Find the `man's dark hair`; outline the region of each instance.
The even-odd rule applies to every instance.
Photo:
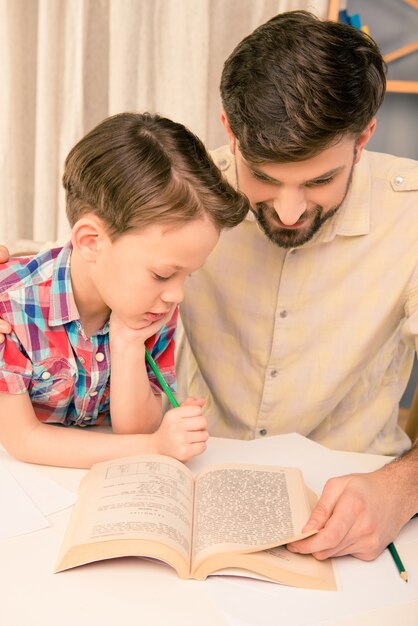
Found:
[[[292,11],[275,16],[244,39],[235,49],[225,62],[221,82],[221,95],[225,112],[231,129],[238,141],[243,156],[251,162],[288,162],[308,159],[334,143],[344,135],[358,136],[372,119],[383,101],[386,85],[386,66],[378,47],[369,35],[349,25],[330,21],[322,21],[306,11]]]

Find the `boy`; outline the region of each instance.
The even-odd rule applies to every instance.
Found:
[[[181,407],[168,411],[161,423],[161,391],[145,364],[145,346],[149,349],[169,383],[174,384],[174,331],[185,278],[201,266],[216,244],[221,228],[236,226],[247,213],[246,201],[224,180],[199,140],[183,126],[158,116],[123,113],[107,119],[90,132],[72,150],[66,160],[63,181],[66,191],[67,215],[72,228],[71,241],[61,249],[51,249],[29,260],[14,260],[0,271],[0,313],[14,328],[0,348],[0,441],[13,456],[28,462],[85,468],[101,460],[142,452],[168,454],[184,461],[204,450],[208,434],[201,400],[188,399]],[[110,416],[113,434],[74,429],[52,428],[50,422],[70,426],[93,426]]]

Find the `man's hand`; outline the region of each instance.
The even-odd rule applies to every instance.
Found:
[[[4,263],[8,261],[10,256],[7,247],[3,245],[0,245],[0,264]]]
[[[417,490],[418,476],[414,475],[418,454],[413,454],[413,462],[400,460],[389,464],[374,472],[362,474],[353,474],[330,479],[326,484],[323,492],[304,530],[316,528],[319,532],[311,537],[289,544],[288,549],[293,552],[304,553],[311,553],[319,560],[349,554],[363,560],[373,560],[395,539],[403,525],[417,512],[418,488]]]
[[[9,323],[4,321],[0,318],[0,343],[3,343],[5,338],[4,335],[11,333],[11,327]],[[9,259],[9,252],[6,246],[0,245],[0,264],[6,263]]]
[[[5,335],[10,334],[11,332],[11,325],[7,322],[3,320],[0,317],[0,343],[3,343],[5,339]]]
[[[187,398],[181,406],[167,411],[159,428],[152,436],[154,440],[154,448],[153,453],[167,455],[184,462],[205,451],[208,438],[207,422],[202,413],[202,408],[205,400],[201,399]]]

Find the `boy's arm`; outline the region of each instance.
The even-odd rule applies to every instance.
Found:
[[[153,394],[146,368],[145,353],[145,344],[137,345],[133,342],[125,342],[120,339],[110,342],[111,367],[110,386],[110,412],[113,431],[121,434],[138,433],[151,433],[158,429],[162,416],[162,404],[161,397]]]
[[[162,416],[162,401],[160,395],[155,395],[152,389],[147,372],[145,354],[145,341],[157,333],[172,316],[174,312],[173,307],[164,319],[139,330],[130,328],[112,312],[110,320],[110,344],[111,366],[110,389],[110,411],[113,430],[121,434],[136,433],[151,433],[157,430],[161,422]]]
[[[78,428],[56,426],[40,422],[34,412],[28,393],[14,394],[0,393],[0,442],[11,455],[20,460],[32,463],[67,467],[88,468],[95,463],[120,457],[141,454],[166,454],[184,462],[205,450],[207,437],[206,423],[199,406],[185,406],[169,412],[165,415],[164,422],[154,434],[132,434],[126,435],[100,432]]]

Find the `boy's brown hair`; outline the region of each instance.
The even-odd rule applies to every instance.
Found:
[[[246,159],[253,162],[291,162],[305,160],[314,156],[346,135],[358,136],[372,119],[383,101],[386,85],[386,66],[377,45],[367,34],[349,25],[330,21],[322,21],[306,11],[291,11],[277,15],[258,28],[240,43],[225,62],[221,82],[221,95],[225,112],[231,129],[239,143],[240,150]]]
[[[200,140],[183,125],[160,116],[147,113],[122,113],[105,119],[75,145],[66,159],[63,180],[66,196],[67,215],[71,226],[87,212],[95,213],[106,225],[109,236],[114,239],[134,228],[142,228],[161,221],[170,224],[185,222],[207,216],[219,230],[235,226],[243,220],[249,209],[247,200],[228,183],[214,163]]]

